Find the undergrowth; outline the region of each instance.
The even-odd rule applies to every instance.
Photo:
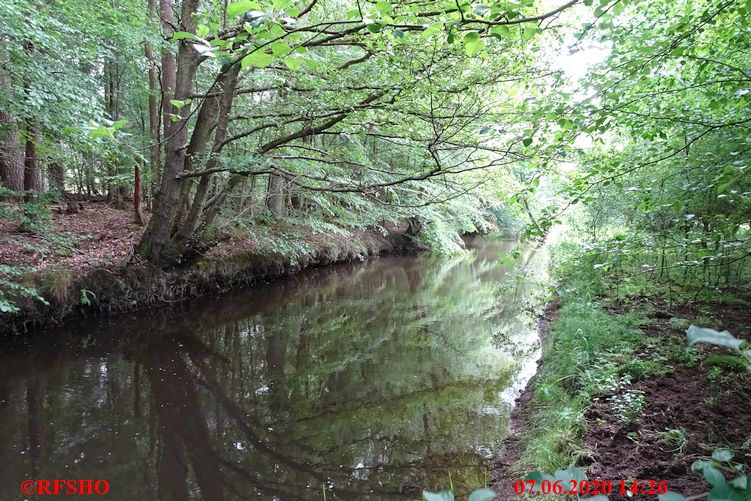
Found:
[[[639,262],[615,262],[611,255],[609,264],[604,264],[599,251],[568,243],[557,246],[551,256],[556,293],[561,303],[557,318],[553,321],[543,348],[541,369],[533,381],[534,397],[528,409],[524,439],[525,449],[511,470],[522,477],[533,469],[551,472],[590,463],[595,457],[595,451],[587,450],[584,441],[587,428],[586,413],[594,404],[607,406],[610,414],[627,429],[636,423],[647,403],[644,393],[634,388],[634,383],[640,379],[670,372],[678,365],[696,367],[699,363],[709,366],[720,356],[725,363],[723,370],[709,371],[710,381],[727,376],[727,359],[734,357],[739,365],[742,361],[740,355],[712,354],[702,359],[696,350],[689,350],[684,340],[670,335],[661,336],[645,335],[642,330],[654,329],[653,315],[658,309],[653,299],[668,305],[697,302],[706,306],[710,303],[744,306],[747,302],[733,294],[731,289],[712,289],[715,295],[710,299],[701,296],[708,289],[656,280],[654,275],[642,272]],[[697,342],[717,337],[723,346],[741,343],[728,334],[688,325],[713,325],[713,318],[700,312],[695,318],[669,318],[661,328],[667,334],[688,331],[690,341],[692,328]],[[688,441],[683,429],[662,430],[662,441],[679,455]],[[745,365],[734,370],[745,372]],[[740,352],[751,357],[751,352]]]
[[[641,343],[642,335],[638,328],[642,320],[632,315],[610,315],[596,304],[581,298],[567,299],[550,334],[542,356],[544,363],[536,379],[535,388],[536,405],[527,432],[527,446],[518,465],[521,470],[538,468],[549,471],[570,467],[589,454],[581,445],[584,432],[584,413],[594,400],[609,394],[614,408],[626,420],[633,419],[638,412],[637,398],[620,390],[646,372],[642,366],[633,364],[635,348]]]

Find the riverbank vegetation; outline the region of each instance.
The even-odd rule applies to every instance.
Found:
[[[744,354],[749,338],[749,244],[748,109],[745,102],[749,84],[746,51],[745,6],[733,3],[651,3],[600,33],[613,43],[605,62],[589,75],[590,93],[597,98],[576,104],[577,110],[587,110],[573,120],[599,132],[578,158],[578,168],[568,176],[565,239],[554,248],[555,292],[561,307],[550,324],[540,369],[518,419],[525,424],[525,437],[510,469],[518,475],[533,470],[553,471],[578,465],[592,478],[619,480],[668,480],[671,491],[707,499],[744,499],[751,428],[746,410],[751,382]],[[691,325],[728,332],[739,340],[725,345],[734,349],[688,344],[687,331]],[[509,493],[508,472],[500,472],[498,488]],[[731,467],[715,458],[731,458]],[[620,492],[610,498],[626,498]]]
[[[105,307],[122,295],[121,309],[244,284],[306,265],[365,258],[387,249],[463,252],[460,234],[503,230],[552,248],[558,313],[550,328],[525,418],[525,440],[513,471],[581,467],[599,477],[670,479],[675,490],[688,495],[718,489],[709,499],[736,499],[742,487],[723,487],[705,463],[716,449],[733,451],[732,467],[746,473],[749,464],[748,371],[743,357],[749,337],[751,225],[751,115],[751,3],[738,0],[447,1],[129,0],[118,2],[63,0],[53,3],[0,0],[0,151],[0,239],[0,311],[19,320],[29,308],[48,316],[56,303],[68,311]],[[728,331],[742,342],[732,351],[700,345],[688,349],[686,331],[691,326]],[[115,276],[115,289],[91,278]],[[147,283],[147,293],[130,286]]]

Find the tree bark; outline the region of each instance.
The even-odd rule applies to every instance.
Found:
[[[156,60],[151,46],[148,41],[144,41],[144,46],[145,56],[148,63],[148,85],[149,93],[148,102],[149,124],[150,137],[149,156],[149,169],[151,178],[150,195],[153,198],[157,190],[161,160],[161,124],[159,112],[159,104],[157,97],[159,83]],[[147,10],[150,23],[156,18],[156,0],[148,0]]]
[[[39,136],[36,125],[31,122],[27,126],[26,134],[27,136],[25,151],[24,172],[24,201],[28,202],[36,197],[41,188],[41,177],[38,162],[38,158],[36,146]]]
[[[170,243],[169,248],[169,259],[175,259],[184,253],[187,245],[200,223],[209,190],[214,176],[210,174],[201,177],[188,214]],[[240,64],[235,64],[227,70],[223,79],[223,91],[219,108],[219,115],[215,133],[211,157],[207,161],[206,170],[215,169],[218,165],[218,156],[226,138],[230,112],[239,76]]]
[[[65,193],[64,175],[64,171],[63,166],[56,162],[52,162],[48,167],[48,177],[50,190],[51,189],[57,190],[61,195]]]
[[[285,201],[285,188],[286,182],[281,176],[271,174],[269,178],[267,197],[267,206],[275,216],[280,216],[284,215]]]
[[[18,193],[18,195],[10,198],[17,201],[22,200],[21,193],[24,188],[24,153],[21,148],[19,131],[17,119],[10,113],[4,110],[0,110],[0,178],[4,186],[13,191]],[[0,75],[0,91],[11,94],[10,81],[8,77],[4,75]]]
[[[140,159],[138,159],[134,167],[134,185],[133,198],[134,220],[139,227],[144,225],[141,209],[141,177],[140,164],[139,166]]]
[[[175,96],[177,76],[177,63],[175,55],[171,50],[165,49],[162,53],[162,65],[161,69],[162,77],[162,89],[161,104],[163,115],[163,131],[165,137],[169,137],[173,123],[171,117],[176,111],[176,107],[170,103],[170,99],[181,99]],[[174,14],[175,0],[160,0],[160,9],[162,20],[163,32],[163,36],[168,39],[173,35],[176,24]],[[190,13],[191,19],[182,19],[183,24],[188,23],[193,23],[192,18],[193,13]],[[183,14],[186,7],[183,5]]]
[[[165,161],[159,191],[154,201],[153,215],[138,247],[138,254],[143,258],[159,266],[167,265],[162,258],[162,252],[169,241],[173,230],[182,183],[177,176],[184,170],[186,154],[184,145],[188,143],[188,121],[191,111],[191,104],[186,104],[177,111],[180,117],[171,129],[165,129]],[[197,69],[200,61],[192,44],[185,40],[180,42],[177,58],[177,67],[174,99],[183,100],[191,99]],[[182,4],[181,19],[183,31],[196,32],[193,17],[198,8],[199,0],[184,0]],[[164,93],[168,91],[163,88],[163,101],[165,97]]]

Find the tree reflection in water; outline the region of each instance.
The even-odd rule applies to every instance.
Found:
[[[446,488],[449,476],[460,493],[484,485],[492,455],[507,432],[508,388],[534,365],[529,348],[537,344],[525,305],[544,260],[528,250],[521,259],[530,263],[525,275],[497,263],[499,252],[510,250],[511,243],[487,241],[468,256],[452,259],[390,257],[363,264],[308,272],[276,283],[168,309],[71,324],[40,339],[5,341],[0,369],[0,452],[7,466],[0,474],[0,490],[14,497],[23,478],[101,478],[109,481],[111,499],[320,499],[324,486],[330,499],[399,499],[419,496],[419,490]]]

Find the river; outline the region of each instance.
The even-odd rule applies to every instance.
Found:
[[[23,479],[105,479],[109,484],[108,499],[282,499],[413,499],[419,499],[421,490],[444,490],[451,484],[459,494],[487,485],[493,458],[508,431],[508,417],[515,395],[533,373],[538,349],[533,307],[547,264],[541,252],[524,249],[515,267],[500,263],[500,257],[515,248],[515,242],[481,238],[468,242],[471,252],[458,258],[383,257],[362,263],[322,268],[244,290],[142,312],[67,322],[63,327],[34,335],[0,340],[0,478],[0,499],[21,499],[19,485]]]

